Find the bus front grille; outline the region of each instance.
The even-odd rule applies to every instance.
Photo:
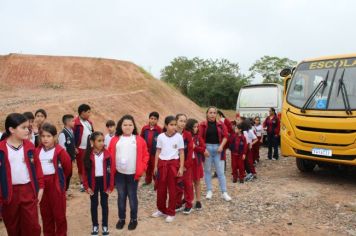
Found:
[[[308,131],[316,132],[327,133],[336,133],[345,134],[356,133],[356,130],[344,129],[326,129],[322,128],[308,127],[300,126],[296,126],[299,130]]]

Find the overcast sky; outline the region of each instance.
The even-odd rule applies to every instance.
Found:
[[[177,56],[209,58],[226,58],[233,62],[239,63],[242,71],[246,73],[248,69],[256,60],[265,55],[287,57],[298,61],[307,58],[333,54],[356,53],[356,31],[355,23],[356,1],[348,0],[243,0],[179,0],[174,1],[164,0],[96,0],[0,0],[0,54],[16,53],[83,56],[119,59],[132,61],[159,77],[161,69]]]

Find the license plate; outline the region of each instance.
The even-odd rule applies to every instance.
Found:
[[[332,155],[332,150],[328,149],[313,148],[312,150],[312,154],[316,155],[323,156],[331,157]]]

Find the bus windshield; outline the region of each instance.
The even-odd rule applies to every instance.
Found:
[[[294,74],[288,90],[287,99],[288,103],[298,108],[301,108],[317,110],[356,110],[356,58],[351,58],[349,59],[338,59],[325,61],[309,62],[303,63],[298,66]]]
[[[248,87],[244,88],[240,91],[239,100],[239,104],[240,108],[264,108],[277,107],[278,105],[278,87],[276,86],[258,86],[254,87]]]

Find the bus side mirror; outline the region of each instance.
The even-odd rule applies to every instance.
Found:
[[[284,84],[284,95],[286,95],[290,80],[291,80],[291,78],[289,75],[286,79],[285,77]]]
[[[290,68],[286,68],[284,69],[280,72],[280,76],[282,77],[286,77],[291,75],[292,73],[292,69]]]

